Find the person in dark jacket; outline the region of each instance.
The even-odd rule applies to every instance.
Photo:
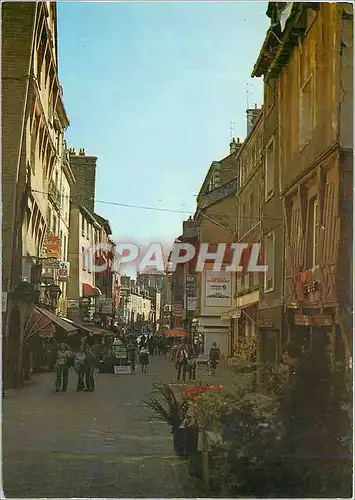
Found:
[[[85,349],[86,356],[85,367],[85,383],[86,387],[85,391],[92,392],[94,392],[95,388],[94,371],[95,371],[96,363],[96,359],[89,346],[88,345]]]
[[[188,360],[189,380],[191,381],[195,381],[196,379],[197,359],[198,355],[194,344],[192,344],[188,346]]]
[[[220,360],[221,356],[220,348],[218,347],[216,342],[213,342],[212,346],[210,350],[209,358],[210,370],[210,374],[214,376],[217,368],[218,362]]]

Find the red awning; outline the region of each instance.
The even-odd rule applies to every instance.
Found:
[[[172,329],[165,332],[166,336],[173,337],[184,337],[188,335],[188,334],[186,331],[177,329]]]
[[[86,297],[96,297],[101,295],[102,294],[100,290],[96,287],[94,287],[91,285],[87,283],[84,283],[83,286],[83,296]]]
[[[37,334],[41,336],[52,336],[56,333],[55,327],[51,320],[46,317],[38,311],[35,308],[32,313],[25,326],[25,338],[29,338]]]

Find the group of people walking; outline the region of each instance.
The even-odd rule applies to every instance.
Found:
[[[56,381],[55,386],[56,392],[66,392],[67,390],[69,375],[69,368],[73,365],[78,377],[77,386],[77,392],[85,391],[86,392],[93,392],[95,389],[94,373],[96,365],[96,358],[89,346],[83,344],[79,349],[75,356],[66,344],[62,343],[60,346],[57,357],[56,368]]]
[[[177,381],[185,383],[188,375],[189,381],[196,381],[196,377],[197,361],[199,354],[197,346],[192,343],[188,344],[184,339],[180,344],[177,344],[172,348],[170,358],[174,361],[177,374]],[[221,359],[221,354],[220,349],[215,342],[211,345],[208,362],[208,373],[211,375],[215,375],[219,360]]]

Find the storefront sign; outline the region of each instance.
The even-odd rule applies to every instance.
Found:
[[[174,303],[173,306],[173,311],[174,315],[181,316],[183,312],[183,304],[181,303]]]
[[[296,325],[305,326],[329,326],[333,324],[334,323],[331,315],[306,315],[298,314],[299,313],[295,314],[295,323]]]
[[[126,348],[122,345],[117,345],[113,347],[116,359],[126,359],[127,357],[127,352]]]
[[[187,297],[187,311],[196,311],[197,307],[197,301],[196,297]]]
[[[61,261],[59,262],[58,273],[58,277],[59,281],[63,282],[67,282],[69,279],[70,267],[70,263],[65,261]]]
[[[187,311],[195,311],[197,307],[196,292],[196,280],[195,276],[186,276],[185,286],[186,292],[186,305]]]
[[[101,310],[102,314],[112,314],[113,312],[113,299],[111,298],[105,298],[105,300],[102,304],[101,306]]]
[[[61,259],[62,250],[61,241],[60,237],[49,234],[47,234],[45,238],[44,245],[44,257],[46,258]]]
[[[206,307],[227,307],[231,305],[232,297],[232,278],[231,273],[225,272],[216,272],[207,270],[205,274],[205,303]]]
[[[296,313],[298,314],[295,314],[295,324],[301,326],[311,326],[313,322],[312,321],[312,317],[310,316],[300,314]]]

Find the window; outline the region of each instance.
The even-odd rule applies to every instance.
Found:
[[[82,269],[85,270],[86,270],[85,254],[85,249],[86,248],[82,247]]]
[[[265,167],[265,201],[272,197],[274,193],[274,174],[275,152],[275,143],[273,137],[268,144],[266,148]]]
[[[82,229],[82,236],[85,236],[85,219],[83,215],[81,215]]]
[[[307,244],[307,253],[306,258],[307,260],[306,265],[307,269],[311,269],[315,267],[318,263],[319,241],[319,227],[320,229],[319,204],[317,198],[313,197],[309,202],[308,213],[308,221]]]
[[[48,208],[47,219],[47,227],[49,231],[51,230],[52,214],[51,210],[52,209]]]
[[[313,78],[311,74],[301,88],[300,93],[300,147],[301,149],[307,145],[310,141],[312,137],[313,130],[314,124],[314,101],[313,82]]]
[[[64,236],[63,243],[63,256],[65,260],[66,260],[68,256],[67,253],[67,236]]]
[[[271,233],[265,237],[265,257],[266,265],[268,266],[268,270],[265,274],[265,281],[264,288],[265,292],[272,291],[274,287],[274,265],[275,267],[274,258],[274,233]]]
[[[54,235],[56,235],[57,231],[57,219],[55,215],[53,217],[53,226],[52,230]]]

